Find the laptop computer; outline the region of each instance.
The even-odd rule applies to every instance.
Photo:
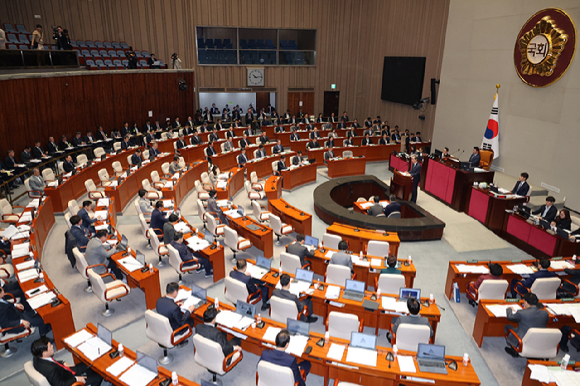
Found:
[[[271,270],[271,260],[262,256],[258,256],[256,260],[256,266],[257,266],[266,270],[269,271]]]
[[[240,300],[237,300],[236,306],[236,310],[235,312],[243,316],[248,317],[254,319],[256,313],[255,306],[255,305],[244,302]]]
[[[157,364],[157,360],[143,353],[144,352],[137,351],[137,364],[154,373],[158,373]]]
[[[440,158],[442,158],[442,153],[443,155],[442,151],[435,149],[434,152],[435,157]]]
[[[244,217],[245,216],[244,214],[244,210],[241,206],[239,207],[238,207],[237,211],[240,215],[240,216]]]
[[[420,372],[428,372],[442,374],[447,374],[447,369],[445,365],[445,346],[428,344],[419,343],[417,353],[417,360]]]
[[[214,240],[214,238],[208,229],[204,230],[204,240],[205,240],[211,244],[213,244]]]
[[[305,235],[304,241],[305,243],[305,245],[309,245],[316,248],[318,246],[319,242],[319,240],[318,239],[311,236]]]
[[[343,298],[346,299],[355,301],[360,302],[364,299],[365,291],[365,282],[347,279],[345,283],[345,289],[343,294]]]
[[[123,235],[122,234],[120,243],[116,246],[117,251],[125,251],[127,248],[128,241],[126,237]]]
[[[351,334],[351,338],[349,346],[354,347],[372,350],[376,350],[376,344],[377,338],[375,335],[371,335],[352,331]]]
[[[295,282],[305,282],[309,284],[312,284],[314,272],[302,269],[296,269],[295,278]]]
[[[410,298],[414,298],[418,300],[420,300],[421,290],[412,288],[401,287],[399,291],[399,301],[401,301],[405,302]]]
[[[299,320],[295,320],[288,318],[287,321],[287,329],[290,335],[298,335],[309,336],[309,323],[300,321]]]
[[[191,288],[191,292],[192,296],[193,296],[200,299],[200,303],[199,301],[195,306],[196,308],[203,304],[207,301],[207,290],[193,284],[190,284]]]
[[[112,332],[102,325],[102,324],[98,323],[97,330],[97,337],[110,346],[112,346]]]
[[[549,230],[551,229],[551,224],[547,221],[544,219],[540,219],[539,221],[539,225],[543,227],[544,229]]]
[[[146,265],[145,256],[145,255],[140,252],[141,251],[136,250],[136,260],[140,263],[145,266]]]
[[[107,156],[108,155],[104,154],[102,155],[101,156],[101,161],[102,161],[106,160]]]
[[[529,218],[531,213],[531,209],[526,206],[522,205],[524,204],[519,204],[518,207],[518,213],[527,219],[528,218]]]

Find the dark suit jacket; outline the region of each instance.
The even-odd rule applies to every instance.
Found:
[[[201,137],[197,136],[193,136],[190,138],[190,142],[192,145],[196,145],[203,144],[203,141]]]
[[[337,124],[337,129],[346,129],[346,127],[347,127],[345,122],[347,121],[341,121],[341,122]]]
[[[555,221],[554,220],[558,211],[554,205],[551,205],[544,219],[549,222]],[[542,205],[539,210],[532,212],[532,214],[538,214],[542,215],[545,209],[546,209],[546,205]]]
[[[32,149],[32,153],[33,157],[39,159],[43,157],[44,153],[42,149],[43,148],[35,147],[33,148]]]
[[[277,169],[279,173],[280,171],[288,169],[288,168],[285,164],[284,162],[280,161],[278,161],[277,165]]]
[[[247,129],[243,132],[249,137],[255,135],[255,133],[253,129]]]
[[[131,145],[132,147],[132,145],[130,140],[126,142],[124,140],[122,141],[121,142],[121,150],[127,150]]]
[[[178,140],[177,139],[176,144],[177,149],[180,149],[185,147],[186,145],[185,141],[183,140]]]
[[[154,209],[151,215],[150,228],[158,229],[163,230],[163,226],[168,220],[164,217],[163,212],[159,211],[158,209]]]
[[[15,164],[17,163],[16,160],[8,156],[7,156],[4,161],[4,165],[7,170],[11,170],[16,168]]]
[[[304,246],[299,243],[295,242],[289,245],[287,249],[287,252],[294,255],[299,256],[302,267],[305,263],[305,258],[307,257],[311,258],[314,257],[314,251],[310,251]]]
[[[390,142],[388,138],[384,139],[385,138],[380,138],[379,141],[379,145],[388,145]]]
[[[86,247],[89,241],[88,234],[89,234],[88,229],[77,226],[72,225],[71,229],[71,233],[75,238],[76,239],[79,246],[80,247]]]
[[[155,156],[155,157],[159,156],[161,152],[157,149],[152,149],[154,148],[150,149],[150,153],[149,151],[150,156]]]
[[[83,208],[81,208],[78,212],[77,214],[81,217],[82,222],[82,226],[87,229],[90,229],[90,227],[93,223],[97,221],[97,219],[91,219],[87,211]]]
[[[97,131],[96,136],[98,140],[104,140],[102,141],[106,140],[107,136],[106,138],[106,133],[103,131]],[[49,149],[49,154],[50,152],[50,147]]]
[[[62,367],[53,362],[45,360],[35,357],[33,360],[33,367],[40,373],[45,377],[51,386],[69,386],[76,382],[76,378],[73,374]]]
[[[414,185],[418,185],[420,181],[421,173],[421,166],[418,162],[411,166],[411,170],[409,172],[412,177],[413,177],[413,181]]]
[[[265,136],[260,136],[259,139],[260,143],[265,144],[269,142],[270,141],[267,135]]]
[[[309,141],[307,144],[307,148],[320,148],[320,143],[316,142],[316,143],[313,141]]]
[[[291,368],[294,375],[295,382],[299,382],[299,386],[305,386],[305,383],[301,376],[297,361],[295,357],[283,351],[279,350],[263,350],[260,360],[263,360],[267,362],[282,366]]]
[[[273,154],[276,154],[284,151],[284,149],[282,145],[278,145],[276,144],[273,148]]]
[[[367,209],[367,215],[376,216],[379,214],[383,213],[383,207],[379,204],[375,204],[371,206],[371,207]]]
[[[180,308],[173,299],[166,297],[162,297],[157,300],[156,307],[157,313],[164,316],[168,318],[171,326],[174,331],[184,325],[187,321],[190,315],[190,311],[182,312]]]
[[[236,270],[232,270],[231,272],[230,270],[230,277],[234,279],[242,282],[246,284],[247,289],[250,294],[257,292],[258,289],[256,285],[257,283],[259,284],[260,282],[245,274]]]
[[[243,155],[245,154],[240,154],[237,158],[237,160],[238,164],[243,165],[247,162],[247,156]]]
[[[311,133],[310,131],[309,137],[310,139],[317,138],[321,138],[321,137],[319,132],[312,131]]]
[[[512,188],[512,193],[518,195],[522,196],[526,196],[529,190],[529,185],[525,180],[521,185],[519,180],[515,185],[513,189]],[[518,186],[519,183],[519,188]]]
[[[2,328],[15,327],[20,325],[20,320],[25,319],[23,314],[18,310],[15,307],[12,303],[8,303],[6,302],[0,301],[0,325]],[[23,329],[15,329],[10,331],[10,333],[14,332],[15,333]]]
[[[234,348],[234,344],[230,341],[227,340],[227,336],[225,332],[219,331],[216,327],[205,324],[198,324],[196,327],[196,332],[202,336],[213,341],[219,343],[225,356],[227,356],[233,352]]]
[[[172,241],[171,244],[178,252],[182,261],[186,262],[194,259],[194,256],[185,243],[179,243],[175,241]]]
[[[74,137],[72,140],[72,145],[76,147],[80,146],[82,143],[83,142],[82,138],[80,138]]]
[[[298,297],[287,290],[281,289],[274,289],[272,295],[272,297],[276,296],[281,298],[286,299],[293,301],[296,305],[298,310],[298,312],[303,312],[302,311],[304,307],[302,303],[300,301]],[[310,309],[309,312],[313,312]]]
[[[300,137],[298,133],[292,133],[290,137],[291,142],[292,141],[295,141],[300,140]]]
[[[388,217],[392,212],[401,211],[401,204],[397,202],[392,202],[385,207],[384,212],[385,216]]]
[[[558,217],[555,218],[557,219],[553,220],[556,222],[556,226],[562,229],[570,231],[571,229],[571,219],[565,219],[563,220]]]
[[[138,155],[136,154],[138,153],[134,153],[131,158],[133,165],[136,166],[141,162],[143,161],[142,157]]]
[[[508,308],[506,312],[508,320],[518,322],[518,327],[514,329],[518,336],[522,339],[530,328],[546,328],[549,318],[548,311],[539,309],[535,305],[528,308],[523,310],[519,310],[514,313],[512,309]],[[517,344],[517,340],[510,335],[507,340],[513,344]]]
[[[95,142],[95,139],[91,134],[90,138],[88,135],[84,137],[84,142],[86,143],[90,143]]]
[[[235,136],[235,134],[233,130],[228,130],[226,133],[226,139],[231,137],[232,138],[236,137]]]
[[[328,151],[327,150],[324,154],[324,159],[327,160],[335,157],[334,152]]]
[[[212,146],[208,146],[207,149],[207,155],[210,156],[215,155],[216,153],[216,152]]]
[[[354,146],[353,141],[351,137],[347,138],[343,143],[344,143],[344,146]]]
[[[267,154],[265,149],[261,149],[263,150],[258,150],[256,158],[261,158],[266,156]]]
[[[67,149],[70,145],[70,144],[71,143],[67,142],[60,141],[58,146],[59,146],[60,149],[63,150]]]
[[[28,152],[23,151],[20,156],[21,163],[30,163],[31,159],[31,153],[26,153]]]
[[[57,144],[54,142],[49,142],[47,146],[48,148],[48,153],[51,155],[55,154],[58,150],[59,151]]]
[[[554,272],[542,269],[541,269],[536,272],[530,275],[526,280],[522,281],[522,283],[525,287],[530,288],[535,281],[537,279],[542,278],[546,278],[557,277],[557,274]]]
[[[214,142],[219,140],[219,135],[216,133],[211,133],[208,138],[209,141]]]
[[[373,142],[371,138],[370,137],[368,138],[363,138],[361,142],[361,145],[364,146],[371,144],[373,144]]]
[[[472,154],[469,160],[471,168],[472,167],[479,167],[479,165],[481,158],[479,154]]]
[[[72,162],[64,161],[63,164],[63,170],[67,173],[72,172],[75,168],[74,164]]]
[[[242,138],[239,143],[241,148],[245,148],[245,147],[250,145],[250,141],[246,139],[244,139]]]

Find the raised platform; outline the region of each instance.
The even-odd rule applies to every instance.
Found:
[[[363,176],[356,176],[333,179],[317,187],[314,192],[314,206],[316,214],[327,224],[340,223],[363,228],[378,229],[398,233],[401,241],[438,240],[442,238],[445,223],[441,221],[414,203],[401,201],[402,213],[402,219],[390,219],[383,217],[375,217],[355,212],[351,208],[354,202],[360,197],[378,196],[382,199],[388,199],[390,194],[389,186],[374,176],[367,175]]]

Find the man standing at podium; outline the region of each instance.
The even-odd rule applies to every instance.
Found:
[[[413,188],[412,193],[411,202],[416,203],[417,197],[417,191],[420,180],[421,170],[421,166],[417,161],[417,157],[416,155],[412,155],[411,160],[412,162],[411,167],[409,172],[411,176],[412,178],[413,176]]]

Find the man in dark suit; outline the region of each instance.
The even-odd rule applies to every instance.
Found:
[[[95,232],[94,225],[94,223],[101,219],[95,217],[91,219],[90,215],[89,217],[89,212],[92,208],[92,201],[88,200],[86,200],[82,202],[83,207],[78,211],[77,215],[81,217],[82,225],[82,227],[88,229],[93,233]]]
[[[121,130],[121,135],[124,137],[128,135],[131,135],[131,129],[128,123],[129,122],[124,122],[123,126]]]
[[[288,168],[285,163],[286,157],[287,156],[283,154],[277,164],[277,175],[280,176],[282,170],[287,170]]]
[[[379,145],[388,145],[390,142],[387,132],[383,133],[382,138],[379,139]]]
[[[230,127],[226,132],[226,139],[231,138],[235,138],[236,136],[236,135],[233,129]]]
[[[292,165],[297,166],[301,164],[302,160],[302,158],[303,154],[301,150],[298,150],[297,155],[291,158]]]
[[[88,144],[93,143],[96,141],[95,137],[93,135],[91,130],[89,130],[88,129],[87,134],[84,138],[84,142]]]
[[[132,145],[131,141],[130,143],[130,138],[127,134],[127,136],[125,136],[121,142],[121,150],[128,150]]]
[[[381,204],[380,206],[380,200],[378,196],[373,196],[373,200],[374,204],[370,207],[367,210],[367,215],[374,216],[376,216],[383,213],[383,208]]]
[[[284,148],[281,143],[281,139],[278,139],[276,144],[273,148],[273,154],[277,154],[283,152],[284,150]]]
[[[16,166],[17,162],[15,158],[15,155],[14,150],[10,150],[7,152],[7,156],[4,161],[4,166],[6,170],[15,170],[16,173],[20,173],[26,170],[25,168],[21,168]]]
[[[223,130],[222,120],[220,119],[218,119],[216,125],[214,127],[219,131]]]
[[[50,385],[59,386],[70,386],[78,381],[88,386],[99,386],[102,381],[102,377],[92,370],[86,364],[82,363],[73,366],[63,361],[57,361],[53,358],[54,352],[54,347],[48,338],[42,337],[31,344],[31,350],[33,357],[33,368],[44,376]]]
[[[176,232],[174,235],[173,240],[171,244],[178,252],[180,257],[183,262],[190,262],[191,265],[198,263],[200,267],[196,270],[196,274],[205,271],[205,278],[209,278],[213,276],[213,267],[210,261],[197,252],[193,253],[188,248],[184,243],[183,232]],[[188,264],[183,265],[187,266]]]
[[[232,338],[229,342],[227,339],[227,334],[217,329],[216,324],[217,310],[214,308],[209,308],[204,312],[203,317],[204,323],[196,325],[196,333],[204,337],[217,343],[221,346],[224,356],[226,357],[235,351],[241,352],[242,348],[240,346],[241,342],[240,338]]]
[[[211,134],[208,137],[208,141],[213,142],[218,141],[220,139],[218,134],[217,129],[218,128],[214,127]]]
[[[142,162],[143,162],[141,149],[137,149],[135,153],[132,155],[131,159],[133,166],[137,166]]]
[[[264,130],[261,134],[261,136],[259,138],[259,142],[262,144],[268,144],[266,143],[270,142],[269,138]]]
[[[416,203],[417,199],[417,191],[421,176],[421,166],[418,162],[416,154],[411,157],[411,162],[412,162],[410,171],[409,172],[411,176],[412,178],[413,176],[413,188],[412,193],[411,202]]]
[[[59,151],[59,149],[57,143],[55,142],[53,137],[49,137],[48,146],[47,144],[48,150],[48,154],[52,156],[53,155]]]
[[[409,311],[409,315],[402,315],[402,316],[393,318],[392,325],[392,331],[395,335],[398,327],[404,324],[408,324],[428,326],[430,330],[430,336],[433,337],[433,331],[428,318],[420,316],[421,303],[417,299],[413,298],[409,298],[407,301],[407,307]],[[387,338],[390,344],[391,340],[391,335],[390,330],[387,334]]]
[[[162,201],[160,200],[155,203],[155,208],[151,214],[150,228],[153,229],[157,229],[162,230],[165,223],[168,221],[164,214],[162,210],[164,206]],[[156,233],[160,235],[161,234],[156,231]]]
[[[347,139],[343,141],[343,146],[354,146],[353,138],[351,137],[347,137]]]
[[[247,156],[246,155],[246,149],[243,147],[242,146],[241,153],[237,158],[237,162],[239,167],[243,168],[248,160]]]
[[[73,147],[71,143],[69,142],[68,141],[66,135],[62,135],[61,138],[61,140],[58,145],[60,149],[64,151],[65,149]]]
[[[519,293],[524,294],[530,293],[529,290],[537,278],[546,278],[557,277],[557,273],[548,270],[551,264],[550,259],[541,259],[539,263],[539,270],[530,275],[528,278],[520,283],[520,280],[516,279],[512,279],[510,287],[511,295],[512,298],[516,298],[517,295],[516,288]]]
[[[168,318],[171,326],[174,331],[186,324],[193,328],[194,326],[193,319],[190,318],[191,314],[195,309],[195,305],[191,305],[186,312],[181,310],[180,306],[183,302],[181,301],[176,303],[175,300],[179,291],[179,283],[171,282],[166,285],[166,296],[158,299],[156,303],[156,309],[157,313]],[[183,346],[188,343],[186,340],[177,347]]]
[[[328,149],[324,154],[324,158],[325,162],[335,157],[335,155],[333,149],[333,145],[331,144],[328,145]]]
[[[362,139],[361,144],[362,146],[366,146],[374,143],[370,137],[369,133],[368,132],[365,134],[365,138]]]
[[[280,284],[282,288],[273,290],[272,297],[278,297],[289,300],[293,301],[295,303],[299,313],[303,311],[306,306],[308,310],[307,312],[308,316],[304,314],[301,315],[301,320],[310,323],[316,322],[319,318],[311,315],[313,315],[312,300],[308,297],[304,297],[302,301],[297,296],[293,294],[289,291],[290,287],[290,276],[287,274],[282,274],[280,277]]]
[[[357,119],[355,118],[353,122],[350,127],[351,127],[356,129],[361,127],[360,124],[359,124]]]
[[[155,135],[154,130],[150,130],[146,136],[145,139],[146,144],[150,147],[152,142],[153,142],[156,140],[156,136]]]
[[[29,164],[31,161],[32,157],[30,146],[26,146],[20,156],[20,159],[21,163]]]
[[[296,141],[300,140],[299,132],[298,134],[294,128],[293,131],[291,135],[290,136],[290,141]]]
[[[249,137],[253,136],[255,135],[255,131],[252,129],[250,124],[248,124],[246,130],[244,131],[244,135],[245,134]]]
[[[78,147],[82,145],[85,145],[85,142],[83,141],[81,132],[77,132],[75,136],[72,140],[72,143],[74,147]]]
[[[239,145],[242,149],[248,146],[250,146],[250,142],[245,133],[244,133],[242,138],[239,142]]]
[[[176,147],[177,149],[181,149],[187,146],[185,140],[184,141],[184,136],[182,133],[182,136],[181,134],[176,142]]]
[[[211,131],[210,130],[210,129],[207,122],[203,122],[202,126],[199,127],[199,131],[202,133]]]
[[[527,182],[528,177],[529,179],[529,174],[525,172],[524,172],[520,174],[519,181],[517,181],[511,193],[514,194],[521,196],[527,196],[527,195],[529,191],[529,185]]]
[[[164,223],[162,230],[163,232],[163,240],[164,244],[171,244],[171,243],[174,239],[174,238],[176,232],[174,227],[179,221],[179,217],[174,213],[173,213],[168,217],[168,221]]]
[[[401,137],[398,129],[397,126],[391,136],[391,140],[394,142],[396,142],[400,143],[401,139]]]
[[[40,145],[41,145],[41,141],[37,141],[35,142],[35,146],[32,150],[32,152],[33,158],[37,159],[41,159],[43,157],[48,153],[46,152],[44,152]]]
[[[36,312],[20,303],[11,303],[4,300],[5,293],[4,286],[0,286],[0,324],[3,329],[11,328],[8,333],[13,334],[22,332],[27,327],[37,327],[41,336],[45,336],[50,330],[50,325],[45,324],[40,316]],[[24,327],[17,327],[23,325]]]
[[[302,267],[308,262],[304,259],[307,257],[310,258],[314,257],[314,251],[310,251],[307,247],[304,246],[304,239],[305,239],[303,234],[297,234],[294,242],[287,247],[287,252],[294,255],[299,256]]]
[[[320,138],[320,133],[319,133],[317,128],[313,128],[315,129],[311,132],[310,131],[309,137],[310,139],[319,138]]]
[[[211,141],[208,144],[208,145],[205,150],[205,153],[207,157],[211,157],[217,154],[214,148],[213,147],[213,141],[209,140]]]
[[[267,154],[266,149],[265,149],[263,144],[261,144],[260,143],[259,148],[256,154],[256,158],[262,158],[267,156]]]
[[[282,124],[280,123],[279,122],[278,126],[275,127],[275,133],[284,133],[285,131],[285,130]]]
[[[251,109],[248,109],[247,114],[245,116],[245,121],[247,125],[252,123],[251,122],[254,120],[254,115]]]
[[[392,194],[391,194],[389,199],[390,203],[385,207],[384,211],[385,217],[387,217],[393,212],[401,212],[401,204],[397,202],[396,201],[396,196]]]
[[[345,123],[349,121],[349,119],[346,111],[344,111],[343,114],[340,119],[341,122]]]
[[[320,148],[320,144],[319,144],[317,139],[315,138],[309,141],[306,146],[309,149],[313,149]]]
[[[472,154],[469,159],[470,167],[479,167],[480,162],[481,158],[479,152],[479,147],[474,147],[473,150]]]
[[[151,130],[152,126],[150,120],[151,119],[147,119],[145,124],[143,126],[143,132],[149,132]]]
[[[71,228],[70,230],[72,235],[74,236],[77,242],[79,250],[82,252],[84,252],[89,241],[90,231],[86,228],[82,227],[81,222],[82,221],[81,217],[77,214],[70,218]]]
[[[526,293],[524,297],[524,301],[522,306],[523,310],[518,310],[514,312],[511,307],[506,310],[507,320],[519,323],[517,328],[515,328],[511,325],[507,325],[503,328],[506,334],[511,331],[515,332],[522,339],[530,328],[546,328],[550,316],[539,301],[536,295],[532,293]],[[505,348],[505,351],[513,357],[518,358],[518,353],[510,346],[519,347],[519,342],[511,333],[506,338],[507,344],[512,345]]]
[[[281,330],[276,337],[276,350],[263,350],[260,360],[281,366],[288,367],[291,369],[294,375],[294,381],[300,386],[305,386],[305,381],[300,371],[304,371],[305,377],[309,374],[311,367],[311,363],[307,360],[298,363],[295,357],[285,352],[289,345],[290,339],[290,335],[287,330]]]
[[[531,213],[535,215],[540,214],[540,219],[544,219],[550,223],[556,218],[558,212],[555,206],[554,207],[555,198],[549,195],[546,199],[546,203],[540,207],[540,209]]]
[[[336,128],[339,129],[346,129],[347,127],[346,122],[342,120],[342,117],[341,120],[337,125]]]
[[[150,152],[149,150],[149,155],[150,159],[159,157],[161,153],[158,148],[158,143],[156,142],[152,142],[151,145]]]
[[[199,145],[203,144],[203,140],[202,139],[197,132],[194,132],[192,137],[190,139],[190,143],[193,145]]]
[[[108,137],[103,128],[101,127],[103,126],[98,126],[98,127],[96,136],[98,141],[99,140],[105,141]],[[50,143],[51,142],[50,139],[53,138],[52,137],[48,139]],[[49,148],[49,154],[50,152],[50,146]]]
[[[67,173],[68,173],[72,172],[75,168],[75,166],[72,160],[72,156],[71,155],[67,155],[67,156],[63,162],[63,170]]]
[[[262,297],[262,303],[261,310],[264,311],[269,308],[269,289],[262,281],[254,279],[247,271],[247,263],[245,259],[239,259],[236,263],[237,270],[232,270],[230,273],[230,277],[234,279],[242,282],[245,284],[249,294],[254,294],[260,292]]]

